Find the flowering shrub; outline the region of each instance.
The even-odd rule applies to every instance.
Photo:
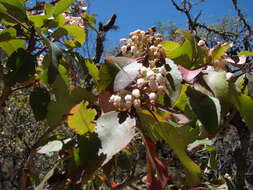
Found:
[[[36,12],[27,9],[26,4],[22,0],[0,1],[1,26],[2,25],[0,48],[6,59],[1,62],[1,75],[4,79],[0,102],[1,110],[5,110],[6,102],[12,95],[14,91],[31,89],[29,103],[36,120],[44,123],[47,127],[46,132],[33,144],[20,176],[20,189],[26,189],[31,185],[37,189],[54,188],[79,189],[105,185],[115,189],[131,185],[125,181],[112,184],[106,177],[110,171],[107,167],[122,154],[126,156],[124,163],[130,161],[129,156],[134,149],[137,141],[141,141],[145,146],[147,170],[143,173],[135,174],[135,166],[126,167],[126,171],[133,171],[128,177],[132,177],[136,175],[139,179],[146,176],[145,184],[147,188],[156,190],[175,187],[189,189],[205,183],[200,177],[203,173],[200,167],[192,158],[195,148],[204,145],[205,151],[212,155],[215,151],[213,144],[213,140],[222,128],[227,127],[237,115],[249,130],[253,130],[252,108],[253,110],[252,89],[245,81],[252,81],[252,68],[249,61],[253,53],[248,51],[232,56],[227,55],[227,50],[233,45],[229,43],[218,43],[216,47],[209,49],[203,40],[197,41],[192,34],[179,30],[175,32],[182,35],[182,43],[170,41],[164,41],[162,35],[151,29],[145,31],[137,30],[129,34],[130,39],[121,39],[122,44],[120,56],[105,57],[105,62],[100,65],[81,55],[77,49],[85,43],[87,29],[94,29],[95,19],[93,15],[88,15],[82,7],[78,16],[66,12],[74,0],[62,0],[51,3],[46,3]],[[174,183],[166,164],[161,161],[155,147],[160,142],[166,142],[185,169],[183,184],[171,185]],[[58,154],[58,159],[56,164],[42,181],[35,180],[34,168],[36,168],[34,157],[38,154],[49,156],[54,153]],[[53,135],[52,131],[61,126],[65,125],[74,133],[75,137],[65,139],[58,135]],[[225,186],[233,184],[225,176],[218,182]],[[81,65],[85,68],[82,78],[78,77],[77,65]],[[210,157],[211,169],[215,170],[213,157]],[[116,163],[121,164],[120,158]]]

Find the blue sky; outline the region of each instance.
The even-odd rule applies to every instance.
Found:
[[[83,0],[88,1],[89,7],[89,13],[97,14],[97,21],[106,22],[114,12],[118,17],[116,23],[119,27],[119,29],[115,31],[110,31],[107,36],[106,41],[106,47],[111,48],[118,42],[120,38],[126,38],[129,33],[137,29],[145,30],[150,27],[154,25],[157,21],[166,22],[171,22],[177,24],[178,28],[182,29],[186,29],[186,17],[182,14],[177,11],[173,6],[170,0]],[[226,16],[234,16],[237,14],[233,8],[231,0],[207,0],[207,1],[193,8],[192,14],[195,15],[201,10],[202,10],[201,22],[212,24],[216,22],[218,18]],[[253,26],[253,0],[238,0],[238,6],[242,9],[243,13],[247,15],[249,21]],[[29,0],[31,2],[35,2],[36,0]],[[175,0],[176,2],[180,2],[182,0]],[[42,0],[38,0],[36,1],[44,1]]]
[[[111,45],[117,42],[120,38],[127,37],[130,32],[137,29],[142,29],[144,30],[152,26],[155,22],[159,21],[166,22],[172,22],[177,24],[180,29],[186,29],[186,20],[185,16],[177,11],[173,6],[170,0],[89,0],[89,12],[97,14],[97,20],[104,22],[113,14],[111,13],[116,13],[118,17],[117,20],[118,30],[109,32],[107,36],[107,44]],[[233,16],[236,14],[234,10],[232,5],[231,0],[209,0],[199,5],[193,9],[193,15],[197,14],[199,10],[203,10],[202,12],[201,21],[208,23],[215,23],[219,17],[228,16]],[[239,6],[247,16],[251,24],[253,24],[253,0],[238,0]],[[176,2],[180,2],[182,0],[176,0]]]

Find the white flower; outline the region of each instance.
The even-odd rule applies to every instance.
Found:
[[[119,104],[121,101],[121,97],[117,95],[115,95],[113,101],[114,99],[114,103]]]
[[[159,83],[163,83],[165,79],[161,73],[157,73],[156,75],[156,79]]]
[[[122,46],[121,49],[121,50],[124,55],[127,51],[127,46]]]
[[[139,108],[141,105],[141,100],[139,99],[135,99],[133,103],[133,104],[135,108]]]
[[[159,67],[158,69],[161,74],[165,76],[167,73],[165,66],[161,66],[163,67]]]
[[[157,97],[156,93],[152,92],[148,95],[150,97],[148,98],[152,101],[155,101]]]
[[[137,49],[135,46],[131,46],[131,53],[135,53]]]
[[[133,95],[127,94],[124,99],[126,100],[124,101],[132,101],[132,96]]]
[[[125,106],[126,108],[130,108],[132,106],[132,102],[130,101],[126,101]]]
[[[203,47],[201,46],[206,46],[206,44],[204,40],[199,40],[198,45],[198,46]]]
[[[155,74],[153,70],[149,70],[147,73],[147,75],[146,75],[148,79],[150,79],[154,77],[154,73]]]
[[[138,88],[141,88],[145,83],[144,79],[143,78],[139,78],[139,80],[138,78],[136,83]]]
[[[125,43],[127,42],[127,39],[126,38],[122,38],[121,40],[120,38],[120,42]]]
[[[141,66],[140,72],[143,76],[144,75],[147,73],[148,69],[144,66],[142,68]]]
[[[140,90],[139,89],[135,89],[132,91],[132,95],[137,98],[141,97],[140,96]]]

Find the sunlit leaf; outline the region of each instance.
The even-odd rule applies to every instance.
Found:
[[[27,21],[26,11],[25,9],[24,2],[21,0],[7,0],[9,1],[4,0],[0,0],[0,21],[4,23],[3,21],[7,21],[7,25],[9,23],[15,23],[19,24],[20,21],[22,23]]]
[[[67,10],[74,1],[75,0],[62,0],[58,1],[55,5],[55,8],[54,15],[57,16]]]
[[[97,66],[92,62],[89,60],[85,60],[85,64],[88,70],[89,76],[90,74],[95,81],[99,81],[100,77],[99,79],[99,70]]]
[[[231,86],[230,89],[231,95],[233,95],[229,97],[231,97],[232,104],[233,103],[239,112],[241,116],[245,121],[250,130],[253,131],[253,116],[252,112],[253,104],[253,99],[250,97],[239,92],[235,87]]]
[[[20,48],[24,49],[25,47],[25,41],[20,39],[11,39],[7,41],[4,41],[0,42],[0,47],[7,55],[11,55],[13,53],[18,49]]]
[[[253,56],[253,52],[249,51],[243,51],[239,53],[238,56]]]
[[[0,32],[0,42],[5,41],[7,41],[15,38],[16,36],[16,30],[13,28],[7,28],[9,29],[5,29]]]
[[[213,49],[211,56],[212,54],[212,59],[215,60],[219,59],[223,56],[224,56],[227,50],[232,47],[232,43],[226,43],[219,45],[218,47],[214,48],[214,51]]]
[[[118,112],[110,112],[103,114],[97,121],[96,132],[98,136],[102,143],[102,147],[99,151],[99,153],[102,153],[106,155],[106,159],[103,164],[103,165],[107,163],[112,157],[124,148],[125,148],[135,135],[135,129],[136,121],[134,118],[130,118],[129,116],[121,123],[120,124],[119,119]]]
[[[94,120],[97,113],[95,109],[91,109],[87,108],[88,104],[88,102],[80,102],[82,103],[78,104],[71,109],[67,120],[68,126],[71,129],[75,132],[80,135],[83,135],[88,132],[93,132],[95,129],[95,124],[91,122]]]
[[[84,29],[76,25],[64,25],[56,30],[53,35],[56,38],[54,39],[58,39],[62,37],[63,36],[72,36],[74,39],[74,41],[73,41],[75,45],[73,47],[81,46],[84,42],[86,37],[86,33]]]

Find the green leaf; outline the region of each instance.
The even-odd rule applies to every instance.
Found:
[[[110,84],[112,84],[116,75],[119,70],[115,65],[109,62],[105,62],[101,67],[99,71],[99,76],[100,80],[98,82],[98,87],[100,92],[104,91]]]
[[[35,27],[41,27],[48,21],[46,20],[50,17],[47,15],[29,15],[29,20],[32,21]]]
[[[119,122],[119,113],[117,112],[110,112],[103,114],[97,121],[96,132],[98,136],[102,143],[102,147],[99,151],[99,153],[105,154],[106,158],[103,164],[103,165],[107,163],[113,156],[127,146],[135,135],[135,129],[136,121],[135,119],[128,116],[123,122]]]
[[[171,52],[175,49],[180,47],[180,44],[176,42],[172,41],[165,41],[160,44],[163,46],[163,47],[165,51],[166,57],[170,57],[171,56]]]
[[[248,96],[243,94],[233,86],[231,84],[230,91],[230,92],[232,96],[230,96],[231,98],[232,103],[233,103],[239,112],[241,116],[245,121],[249,129],[253,132],[253,100],[252,98]]]
[[[30,54],[30,53],[23,49],[19,49],[11,55],[8,59],[7,64],[7,66],[9,70],[8,74],[6,75],[6,79],[10,85],[14,85],[17,82],[23,82],[29,79],[33,76],[35,72],[35,68],[36,60],[35,56]]]
[[[253,56],[253,52],[249,51],[243,51],[239,53],[238,56]]]
[[[78,134],[81,135],[83,135],[87,133],[88,132],[93,132],[95,129],[95,124],[91,122],[94,120],[97,113],[95,109],[89,109],[87,108],[88,104],[88,102],[80,102],[82,103],[78,104],[75,106],[70,110],[70,114],[67,119],[68,127]]]
[[[224,44],[220,45],[213,50],[212,55],[212,59],[215,60],[219,59],[223,56],[224,56],[227,50],[232,47],[232,43],[222,43]]]
[[[140,118],[142,131],[148,134],[152,134],[152,136],[150,137],[157,139],[157,140],[162,139],[166,141],[175,153],[181,162],[184,166],[186,170],[187,178],[187,182],[192,185],[197,184],[200,182],[200,175],[201,171],[198,165],[193,162],[186,152],[186,141],[180,131],[180,127],[175,125],[171,122],[159,121],[161,122],[156,121],[151,114],[147,112],[142,110],[138,110],[138,114]]]
[[[11,39],[7,41],[4,41],[0,42],[0,48],[9,56],[13,53],[18,49],[22,48],[23,50],[25,47],[25,41],[20,39]]]
[[[93,133],[86,136],[81,136],[79,137],[79,141],[78,148],[74,149],[73,153],[69,167],[67,167],[70,172],[71,177],[73,178],[80,179],[80,175],[82,175],[84,170],[85,172],[85,179],[88,180],[101,165],[104,159],[105,159],[105,155],[101,154],[98,153],[100,148],[101,148],[101,142],[96,133]]]
[[[62,13],[66,11],[71,5],[74,1],[75,0],[62,0],[58,1],[55,5],[55,8],[54,15],[57,16]]]
[[[54,6],[49,3],[46,2],[44,7],[45,15],[49,16],[47,17],[52,17],[53,15],[54,10]]]
[[[73,41],[75,45],[72,47],[75,47],[83,45],[84,42],[86,37],[86,33],[84,29],[76,25],[65,25],[61,27],[54,32],[53,36],[57,39],[61,38],[63,36],[72,36],[74,39],[74,41]]]
[[[13,28],[7,28],[9,29],[5,29],[0,32],[0,42],[5,41],[11,40],[12,39],[16,37],[16,30]]]
[[[206,130],[211,136],[215,135],[218,131],[220,127],[220,121],[221,107],[218,99],[214,98],[215,97],[208,96],[192,88],[188,88],[186,93],[189,98],[189,101],[193,111],[194,111],[198,118],[204,126]]]
[[[88,70],[89,75],[92,76],[92,77],[96,82],[100,80],[99,75],[99,70],[97,66],[92,62],[90,60],[86,59],[85,62],[85,64]]]
[[[75,105],[79,103],[83,100],[83,101],[94,102],[95,100],[94,96],[89,92],[85,89],[79,88],[71,89],[70,91],[66,85],[66,84],[62,78],[58,75],[55,81],[52,86],[53,87],[53,91],[55,95],[56,99],[56,101],[51,101],[48,106],[47,121],[50,126],[54,126],[58,124],[68,115],[71,108]]]
[[[31,93],[30,95],[29,102],[34,114],[35,118],[37,121],[44,120],[46,117],[47,111],[47,107],[50,101],[50,95],[47,89],[40,87],[36,87]]]
[[[209,71],[203,76],[204,80],[208,86],[215,96],[216,97],[220,100],[228,99],[226,98],[229,97],[229,85],[226,79],[226,72],[221,72]]]
[[[1,22],[3,21],[1,20],[6,20],[7,22],[14,23],[22,22],[22,23],[27,21],[26,11],[25,9],[24,2],[21,0],[7,0],[9,1],[4,0],[0,0],[0,14]]]
[[[176,64],[171,60],[166,58],[166,64],[170,67],[170,71],[168,72],[167,79],[168,79],[167,86],[167,95],[170,97],[171,103],[174,106],[180,94],[182,87],[182,81],[183,79],[181,73],[178,68]]]

